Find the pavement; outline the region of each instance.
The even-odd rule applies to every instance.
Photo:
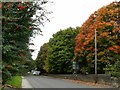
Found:
[[[96,84],[89,82],[85,82],[77,80],[62,79],[58,78],[51,77],[47,76],[26,76],[22,77],[22,88],[107,88],[105,89],[110,88],[114,88],[111,86],[100,84]]]
[[[22,88],[32,88],[31,84],[29,83],[27,79],[23,76],[22,77]]]
[[[55,78],[44,76],[24,76],[26,77],[22,77],[22,88],[97,88],[95,86],[91,86],[83,84],[80,84],[72,82],[62,79]]]

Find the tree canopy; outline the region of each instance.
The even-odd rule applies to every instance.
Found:
[[[46,71],[50,73],[72,73],[72,61],[74,54],[74,47],[75,43],[74,39],[78,33],[79,29],[80,29],[79,27],[75,28],[70,28],[72,27],[62,30],[58,31],[57,33],[53,34],[53,38],[50,39],[48,43],[48,48],[47,55],[48,53],[47,58],[47,62],[44,64],[47,65]]]
[[[46,68],[47,64],[46,66],[45,64],[47,60],[47,57],[48,53],[47,55],[48,49],[48,43],[44,43],[40,48],[40,50],[36,59],[36,62],[37,70],[40,70],[42,74],[43,73],[44,73],[47,67]]]
[[[29,48],[28,49],[30,37],[34,35],[36,33],[41,33],[41,31],[39,27],[38,26],[42,24],[43,18],[47,17],[46,16],[46,12],[48,12],[41,7],[41,6],[46,3],[48,2],[46,1],[47,2],[40,0],[42,1],[36,2],[21,2],[23,1],[17,2],[4,2],[0,3],[0,9],[2,9],[2,16],[0,17],[2,21],[2,43],[3,41],[2,50],[2,72],[3,84],[5,83],[7,79],[14,75],[20,75],[25,73],[30,69],[29,65],[30,66],[32,61],[31,54],[32,49],[31,51]],[[36,12],[39,12],[38,16],[37,14],[36,16]],[[33,18],[33,16],[35,17],[37,18]]]
[[[101,8],[93,13],[94,14],[90,15],[89,19],[84,22],[82,26],[79,33],[76,38],[75,41],[76,43],[74,52],[77,58],[78,57],[79,57],[79,61],[82,62],[86,62],[86,63],[88,66],[90,70],[91,68],[90,72],[92,72],[92,70],[94,67],[94,55],[95,51],[94,44],[95,28],[97,32],[97,45],[98,67],[98,71],[99,73],[103,73],[104,72],[103,69],[104,67],[105,69],[106,65],[112,65],[116,63],[114,62],[120,61],[120,15],[120,2],[114,2],[110,4]]]

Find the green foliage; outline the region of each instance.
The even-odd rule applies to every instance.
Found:
[[[30,37],[37,33],[41,33],[41,31],[39,27],[42,23],[43,17],[46,17],[46,13],[45,15],[46,10],[42,9],[41,5],[43,5],[42,1],[38,2],[4,2],[0,3],[1,6],[0,9],[2,9],[2,15],[0,18],[1,20],[2,18],[2,40],[3,44],[2,49],[2,59],[3,63],[2,68],[2,73],[3,83],[4,85],[6,81],[12,77],[10,76],[18,75],[22,75],[24,74],[31,69],[32,58],[31,57],[31,51],[30,51],[28,46],[29,44]],[[35,15],[37,11],[42,12],[37,16]],[[33,18],[34,15],[37,18]]]
[[[117,61],[117,63],[116,61],[114,65],[109,65],[109,63],[106,67],[105,69],[104,67],[105,72],[112,75],[112,76],[116,77],[120,77],[120,61]]]
[[[12,86],[16,88],[21,88],[22,82],[22,77],[20,76],[13,76],[12,78],[7,81],[7,84]]]
[[[112,65],[108,65],[110,64],[106,65],[106,67],[104,69],[106,74],[112,74],[113,71],[114,73],[114,66]]]
[[[46,43],[42,45],[38,54],[37,59],[36,57],[36,62],[37,70],[41,70],[39,71],[44,72],[46,69],[47,68],[45,64],[46,63],[47,55],[48,47],[48,43]]]
[[[74,46],[75,44],[74,39],[78,33],[80,28],[79,27],[75,28],[76,29],[69,27],[71,28],[64,29],[66,30],[61,30],[58,32],[54,34],[53,33],[53,38],[50,39],[48,45],[48,49],[47,54],[48,52],[47,59],[46,64],[45,64],[47,68],[46,72],[47,71],[49,73],[72,73],[72,61],[74,54]]]

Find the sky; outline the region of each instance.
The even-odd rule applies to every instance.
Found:
[[[54,3],[49,3],[45,6],[48,11],[52,11],[53,13],[49,15],[48,16],[49,20],[50,18],[50,22],[48,22],[44,23],[44,27],[42,26],[40,26],[40,27],[43,32],[42,31],[43,36],[39,35],[35,36],[35,37],[32,42],[34,43],[34,46],[30,46],[30,48],[32,48],[36,50],[32,53],[32,57],[34,61],[35,60],[39,51],[41,46],[45,43],[47,43],[52,36],[54,34],[62,29],[62,30],[68,28],[68,27],[72,27],[74,28],[78,26],[80,27],[89,17],[89,16],[100,8],[109,4],[114,1],[120,1],[120,0],[49,0],[53,2]]]

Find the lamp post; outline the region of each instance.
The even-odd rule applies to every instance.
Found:
[[[94,36],[95,42],[95,83],[97,83],[97,77],[98,79],[97,72],[97,36],[96,38],[97,34],[96,31],[96,26],[94,32],[95,38]],[[94,13],[94,24],[96,22],[95,19],[96,15]]]
[[[97,40],[96,35],[97,37],[96,32],[96,28],[95,30],[95,83],[97,83]]]

